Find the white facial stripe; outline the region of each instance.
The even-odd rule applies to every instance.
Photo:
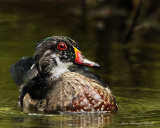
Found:
[[[34,69],[33,68],[35,64],[33,64],[30,69]]]
[[[73,64],[72,62],[64,63],[61,62],[58,56],[59,55],[52,54],[51,56],[54,58],[57,63],[57,66],[52,68],[51,73],[53,78],[54,77],[59,78],[61,74],[62,74],[69,71],[68,68],[69,66]]]

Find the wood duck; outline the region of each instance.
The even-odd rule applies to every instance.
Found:
[[[30,110],[34,110],[40,112],[49,112],[49,113],[66,111],[69,112],[97,112],[101,111],[106,112],[114,112],[118,110],[118,108],[115,99],[107,85],[96,75],[85,67],[100,68],[99,64],[91,61],[84,57],[77,43],[73,40],[67,37],[61,36],[53,36],[45,39],[37,44],[35,53],[33,57],[24,57],[11,66],[10,71],[13,78],[19,89],[20,93],[19,103],[21,107]]]

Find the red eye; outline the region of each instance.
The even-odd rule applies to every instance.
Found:
[[[58,43],[57,48],[60,50],[66,50],[67,49],[67,45],[63,42],[59,42],[61,43]]]

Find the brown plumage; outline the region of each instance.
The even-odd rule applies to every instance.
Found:
[[[85,68],[85,66],[94,67],[99,67],[98,64],[87,59],[83,56],[76,42],[71,39],[67,37],[55,36],[46,39],[41,42],[37,46],[34,58],[22,58],[11,67],[10,71],[12,76],[19,88],[20,92],[20,105],[25,109],[51,113],[60,111],[75,112],[85,112],[83,111],[92,112],[97,112],[101,111],[110,112],[114,112],[118,110],[118,108],[115,99],[107,85],[96,75],[92,72]]]
[[[23,104],[24,107],[30,110],[44,111],[47,112],[68,111],[74,112],[93,111],[101,111],[114,112],[118,110],[114,97],[109,89],[110,88],[105,88],[101,86],[99,82],[93,79],[91,79],[74,72],[66,72],[59,78],[54,80],[50,78],[49,84],[50,88],[45,98],[40,100],[32,100],[28,94],[24,97]]]

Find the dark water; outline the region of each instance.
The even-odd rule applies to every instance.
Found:
[[[54,1],[50,2],[37,2],[33,3],[29,2],[21,3],[23,2],[1,2],[0,5],[0,127],[6,128],[11,127],[21,128],[22,127],[96,127],[105,127],[109,126],[116,127],[130,127],[134,126],[145,127],[159,127],[160,123],[160,53],[160,39],[158,36],[160,33],[160,29],[144,30],[140,30],[134,34],[130,43],[124,46],[120,41],[122,36],[124,36],[125,16],[121,15],[111,16],[102,14],[93,10],[86,12],[85,7],[80,1],[76,2],[72,1],[72,5],[70,2],[63,2]],[[38,114],[31,112],[24,111],[18,107],[17,101],[19,94],[18,90],[9,73],[10,66],[22,56],[31,56],[34,54],[34,50],[36,43],[46,37],[53,35],[63,35],[68,36],[76,40],[80,45],[85,56],[94,61],[98,62],[102,67],[100,70],[92,70],[100,75],[103,79],[108,84],[116,98],[119,107],[119,111],[113,114],[109,113],[105,114]]]

